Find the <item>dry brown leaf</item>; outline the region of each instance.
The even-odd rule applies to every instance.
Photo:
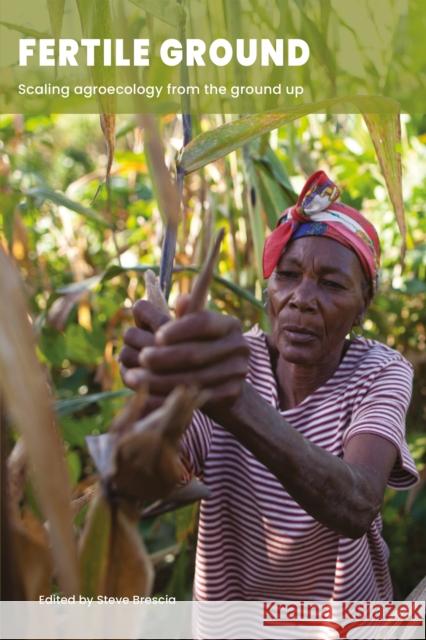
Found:
[[[148,397],[148,390],[145,386],[141,386],[133,396],[128,401],[119,414],[115,418],[111,425],[109,432],[123,434],[132,428],[132,425],[139,419]]]
[[[116,139],[115,137],[116,123],[116,118],[115,114],[100,113],[100,122],[107,148],[107,157],[106,178],[107,182],[109,181],[114,155]]]
[[[111,505],[105,497],[101,486],[98,484],[92,499],[80,543],[80,559],[82,575],[82,593],[87,596],[94,597],[101,595],[132,598],[134,595],[145,596],[150,594],[153,582],[153,569],[139,533],[137,525],[139,518],[137,510],[131,505]]]
[[[94,489],[88,490],[80,496],[72,500],[71,505],[72,512],[74,517],[89,503],[94,496]]]
[[[91,306],[89,300],[89,296],[87,291],[79,302],[78,307],[77,314],[78,320],[78,324],[91,333],[92,331]]]
[[[155,500],[168,496],[184,476],[184,468],[179,455],[179,440],[190,423],[193,411],[206,400],[206,394],[200,394],[198,390],[179,387],[168,396],[163,406],[132,426],[126,434],[118,440],[115,452],[114,469],[110,477],[110,485],[118,495],[131,500]]]
[[[152,170],[152,178],[154,183],[160,211],[167,224],[177,227],[179,218],[180,204],[180,199],[177,187],[171,178],[170,172],[165,162],[165,154],[155,118],[150,114],[142,114],[139,116],[140,124],[144,130],[145,140],[145,146]]]
[[[15,445],[7,460],[8,486],[8,494],[12,509],[16,515],[23,494],[27,477],[27,456],[23,439],[21,437]]]
[[[16,557],[18,565],[18,569],[24,589],[26,600],[38,600],[40,595],[49,595],[51,592],[51,583],[53,571],[53,566],[46,533],[44,528],[30,511],[26,511],[21,522],[12,521],[12,534],[14,537],[14,544],[16,551]]]
[[[146,289],[146,294],[148,301],[152,303],[155,307],[165,315],[171,318],[169,308],[166,300],[160,286],[159,279],[152,270],[149,269],[145,272],[144,277]]]
[[[0,249],[0,297],[8,303],[3,305],[0,317],[0,383],[8,412],[22,436],[28,456],[29,466],[39,504],[44,516],[48,520],[53,557],[61,590],[66,596],[79,592],[77,551],[73,532],[70,499],[71,494],[63,444],[56,426],[47,384],[36,355],[34,338],[22,290],[22,285],[17,271],[5,253]]]
[[[154,571],[150,560],[137,527],[138,517],[133,517],[118,507],[113,514],[113,520],[106,586],[106,595],[114,597],[126,597],[131,598],[136,595],[142,597],[150,595],[154,579]]]
[[[218,259],[221,245],[224,235],[224,229],[222,228],[218,233],[213,244],[210,249],[203,268],[197,277],[191,292],[189,303],[186,309],[186,313],[192,313],[202,310],[206,302],[215,267]]]
[[[66,323],[71,312],[78,301],[85,295],[85,291],[75,291],[77,292],[72,292],[55,300],[49,310],[47,316],[47,323],[58,331],[62,331],[65,329]]]

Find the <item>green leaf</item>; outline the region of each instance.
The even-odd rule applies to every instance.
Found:
[[[187,539],[189,535],[195,531],[196,527],[198,512],[198,503],[194,503],[186,506],[175,511],[176,531],[176,537],[179,542],[183,542]]]
[[[64,357],[73,362],[77,362],[89,366],[93,366],[101,360],[105,344],[105,338],[104,334],[100,332],[90,331],[79,325],[75,324],[71,324],[67,326],[65,333],[65,340],[66,350]]]
[[[88,218],[105,227],[112,228],[112,226],[94,210],[84,206],[79,203],[72,200],[60,192],[51,189],[47,187],[34,187],[25,191],[25,195],[42,200],[49,200],[56,204],[67,208]]]
[[[66,456],[67,464],[71,483],[72,487],[76,485],[79,479],[81,474],[82,468],[80,457],[76,451],[69,451]]]
[[[96,275],[81,281],[72,283],[56,289],[56,293],[63,294],[67,294],[80,292],[93,289],[101,280],[102,274]]]
[[[60,421],[61,432],[65,441],[72,447],[79,447],[84,450],[86,446],[86,437],[89,435],[98,435],[100,430],[96,425],[95,418],[98,416],[83,417],[75,418],[68,416],[63,416]]]
[[[160,2],[157,0],[129,0],[139,8],[149,13],[156,18],[170,25],[175,26],[179,25],[179,10],[177,2],[174,0],[161,0]]]
[[[106,400],[130,396],[133,393],[127,389],[119,389],[121,390],[101,392],[82,396],[78,396],[67,399],[57,400],[55,404],[55,410],[57,415],[61,417],[70,415],[91,405]]]
[[[264,225],[261,213],[260,202],[260,190],[253,161],[250,155],[249,144],[243,148],[244,164],[248,188],[247,191],[247,197],[248,211],[255,256],[257,273],[259,281],[263,281],[262,258],[263,248],[265,240],[265,232]]]
[[[254,160],[263,164],[277,183],[281,186],[285,193],[288,201],[288,206],[295,203],[297,199],[297,195],[293,188],[289,178],[282,163],[276,155],[270,145],[267,145],[265,152],[258,156],[254,156]]]
[[[236,296],[249,302],[254,306],[262,310],[263,311],[264,309],[262,301],[258,299],[249,291],[220,276],[216,276],[213,277],[215,281],[232,291]]]
[[[405,256],[406,244],[406,226],[402,191],[401,146],[401,130],[399,112],[393,113],[386,113],[382,114],[370,113],[362,113],[371,136],[394,210],[402,238],[401,251],[402,258]]]
[[[288,207],[294,204],[297,200],[297,196],[292,187],[289,178],[284,170],[283,165],[277,157],[271,147],[268,144],[265,152],[258,156],[254,150],[251,152],[256,172],[260,195],[264,209],[268,219],[268,224],[270,229],[274,228],[281,213]],[[252,142],[250,149],[254,147]]]
[[[41,32],[25,27],[8,22],[4,21],[0,21],[0,25],[12,30],[16,31],[27,37],[36,38],[36,39],[47,38],[51,37],[51,34],[46,32]]]
[[[222,157],[264,134],[295,120],[303,115],[337,109],[336,107],[349,104],[356,107],[363,115],[371,136],[385,180],[400,230],[403,237],[402,256],[405,250],[406,227],[403,206],[400,151],[401,138],[400,129],[400,113],[399,104],[393,100],[379,96],[346,96],[341,98],[330,99],[300,106],[286,112],[274,111],[249,116],[231,122],[201,134],[192,140],[181,152],[179,163],[186,173],[194,171]]]
[[[11,193],[3,192],[1,195],[1,212],[3,220],[2,229],[7,241],[10,251],[13,244],[13,236],[14,234],[13,229],[15,216],[17,212],[17,207],[20,198],[18,193]]]
[[[110,0],[77,0],[77,5],[80,17],[80,21],[83,34],[85,38],[104,39],[113,39],[114,35],[112,26],[113,22]],[[101,51],[95,51],[95,63],[91,70],[94,85],[114,85],[116,77],[115,67],[111,66],[104,66]],[[116,110],[116,104],[115,97],[111,95],[98,96],[100,112],[104,114],[114,114]]]
[[[249,302],[258,308],[263,309],[263,303],[254,296],[251,292],[216,274],[213,274],[213,281],[229,289],[240,298]],[[152,265],[137,265],[133,267],[126,268],[116,265],[112,265],[102,276],[101,281],[105,282],[124,273],[133,271],[143,273],[148,270],[151,270],[158,275],[160,267]],[[181,267],[178,266],[173,269],[173,273],[191,273],[195,274],[199,272],[200,268],[195,266]]]
[[[336,75],[335,53],[330,50],[327,43],[327,37],[324,37],[314,21],[308,15],[306,10],[304,10],[302,19],[303,31],[304,32],[301,37],[305,36],[305,39],[309,44],[315,57],[327,70],[329,79],[333,81]]]
[[[64,11],[65,0],[47,0],[47,3],[50,23],[52,34],[55,39],[59,39],[61,35],[63,19]]]
[[[308,114],[322,112],[335,109],[336,107],[349,104],[356,107],[363,113],[376,113],[379,121],[382,116],[399,114],[399,105],[393,100],[379,96],[346,96],[340,98],[330,99],[303,105],[290,109],[286,112],[277,110],[244,117],[225,124],[215,129],[202,133],[185,146],[180,155],[179,164],[187,174],[194,171],[224,156],[260,136]]]
[[[268,225],[270,229],[274,229],[280,215],[286,208],[292,204],[279,184],[273,177],[262,163],[258,163],[254,162],[258,181],[261,200],[268,220]]]

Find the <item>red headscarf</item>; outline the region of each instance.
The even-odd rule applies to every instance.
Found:
[[[363,269],[371,284],[373,293],[376,289],[380,254],[380,246],[378,236],[374,227],[360,212],[345,204],[336,201],[340,194],[338,188],[323,171],[317,171],[309,177],[299,196],[296,204],[285,211],[279,220],[275,229],[266,240],[263,253],[263,273],[265,278],[269,278],[278,263],[283,251],[292,239],[312,235],[328,237],[333,239],[355,252],[359,259]]]

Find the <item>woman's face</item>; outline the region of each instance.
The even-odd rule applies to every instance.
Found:
[[[306,237],[293,241],[286,249],[268,282],[269,311],[272,327],[272,339],[282,358],[292,363],[304,365],[319,365],[332,358],[339,357],[346,336],[354,325],[360,321],[368,303],[365,280],[360,263],[355,253],[332,239],[320,237]]]

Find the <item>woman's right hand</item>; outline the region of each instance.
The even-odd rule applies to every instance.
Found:
[[[146,347],[154,345],[154,335],[158,328],[170,320],[165,314],[157,309],[153,304],[146,300],[140,300],[135,303],[132,310],[136,326],[128,329],[124,336],[124,345],[119,355],[120,369],[121,376],[125,385],[134,391],[139,387],[141,374],[143,370],[140,366],[138,358],[141,351]]]

